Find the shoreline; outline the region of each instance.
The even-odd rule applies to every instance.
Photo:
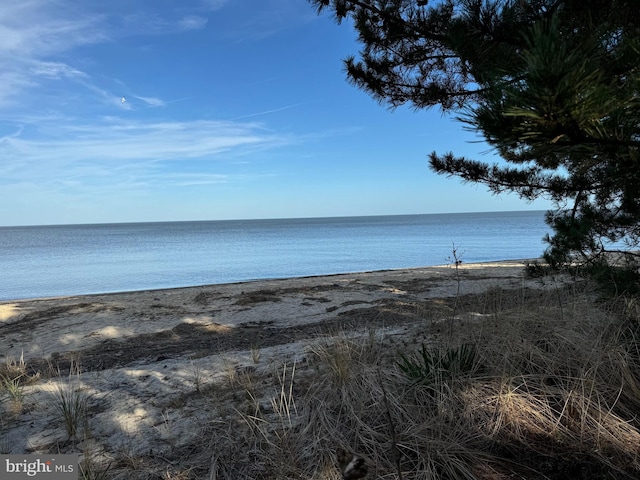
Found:
[[[302,372],[318,345],[345,337],[354,340],[375,337],[388,342],[425,341],[446,331],[444,323],[460,300],[517,289],[522,293],[544,289],[538,281],[524,278],[525,259],[471,264],[451,265],[268,280],[179,288],[0,302],[0,364],[19,370],[24,382],[22,407],[11,407],[11,401],[0,406],[11,411],[1,411],[7,427],[0,441],[11,446],[11,453],[46,453],[66,444],[65,451],[77,451],[69,441],[50,397],[73,382],[75,391],[87,392],[91,400],[91,441],[103,452],[115,452],[124,444],[131,445],[133,455],[145,455],[152,451],[168,456],[167,436],[189,443],[199,428],[198,418],[202,392],[223,388],[230,380],[248,375],[269,377],[283,365],[297,365]],[[172,412],[172,428],[168,433],[158,427],[163,425],[168,411]],[[455,322],[476,322],[481,318],[469,313]],[[188,398],[191,406],[177,408]]]
[[[197,330],[214,328],[235,329],[257,324],[268,325],[270,329],[328,322],[359,308],[373,308],[381,302],[392,302],[400,298],[415,301],[481,293],[493,288],[536,288],[536,281],[524,279],[524,267],[529,260],[525,259],[458,265],[447,264],[439,266],[263,280],[185,287],[17,300],[0,302],[0,362],[18,358],[37,359],[40,363],[48,361],[54,356],[68,360],[75,356],[88,356],[87,352],[114,342],[123,342],[143,336],[146,341],[173,329],[189,330],[194,336]]]
[[[640,435],[634,415],[634,400],[611,388],[611,378],[621,379],[619,357],[610,355],[612,338],[602,334],[616,322],[626,326],[628,318],[613,318],[610,307],[599,305],[588,285],[581,287],[564,274],[530,280],[523,269],[527,259],[268,280],[156,290],[39,299],[0,304],[0,454],[79,454],[84,477],[120,480],[227,478],[336,478],[336,449],[343,448],[367,455],[372,477],[394,476],[396,467],[388,462],[390,410],[395,415],[403,445],[419,445],[425,459],[404,462],[407,473],[417,465],[431,465],[433,445],[448,451],[441,461],[470,467],[465,478],[478,471],[494,478],[498,466],[506,477],[521,476],[524,467],[545,464],[548,473],[573,471],[572,455],[545,454],[563,430],[561,447],[583,458],[586,444],[591,450],[590,465],[638,472],[636,450]],[[565,421],[565,409],[558,409],[558,398],[576,399],[571,405],[588,405],[590,418],[599,422],[585,431],[582,423]],[[604,367],[609,369],[599,376],[598,392],[617,404],[624,397],[629,415],[620,419],[607,402],[593,402],[593,376],[575,378],[576,372],[594,372]],[[458,359],[450,375],[431,377],[421,368],[420,358]],[[495,456],[496,447],[531,445],[520,457]],[[632,366],[637,359],[614,327],[612,334]],[[618,464],[611,467],[611,447],[617,452]],[[428,386],[418,387],[415,367]]]
[[[405,267],[377,270],[367,270],[350,272],[284,277],[278,277],[260,278],[228,282],[181,286],[110,291],[89,293],[76,293],[64,295],[7,299],[0,299],[0,321],[2,321],[2,313],[1,309],[4,304],[36,301],[55,300],[70,298],[136,294],[137,293],[162,292],[176,290],[207,288],[228,285],[236,285],[253,284],[261,282],[293,281],[357,275],[380,274],[398,272],[420,272],[431,269],[455,268],[453,263],[415,267]],[[458,266],[465,269],[491,267],[524,267],[527,263],[543,260],[539,258],[525,258],[523,259],[497,260],[478,262],[462,263]]]

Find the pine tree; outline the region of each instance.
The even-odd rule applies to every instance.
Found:
[[[438,106],[445,112],[452,112],[471,129],[477,130],[505,161],[494,164],[433,152],[428,158],[435,173],[459,177],[464,181],[486,184],[492,192],[515,192],[525,199],[548,198],[555,203],[546,218],[553,231],[545,257],[556,266],[600,257],[615,244],[624,244],[626,253],[640,244],[640,6],[636,0],[325,0],[311,0],[320,13],[328,8],[339,22],[350,17],[362,43],[361,57],[345,59],[348,79],[380,102],[394,107],[408,103],[417,109]]]

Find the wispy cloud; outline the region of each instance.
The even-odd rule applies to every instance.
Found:
[[[75,124],[39,125],[34,133],[31,127],[25,126],[23,130],[0,138],[0,151],[5,158],[14,157],[18,162],[23,160],[35,162],[47,159],[50,162],[72,163],[76,161],[98,161],[111,160],[131,162],[152,160],[156,161],[211,157],[230,150],[251,146],[273,146],[282,144],[286,139],[262,129],[259,124],[201,120],[186,122],[169,122],[143,123],[119,121],[112,120],[93,125]]]
[[[3,40],[0,44],[0,56],[20,55],[24,58],[42,57],[64,51],[74,47],[107,40],[108,36],[103,27],[104,23],[104,16],[99,14],[81,14],[70,9],[60,7],[59,3],[26,0],[22,2],[4,2],[0,16],[0,36]]]
[[[41,61],[33,60],[30,69],[30,73],[36,76],[40,76],[53,79],[72,78],[86,78],[87,74],[64,63],[48,61]]]
[[[163,107],[168,103],[161,99],[153,97],[146,97],[134,95],[132,95],[132,97],[139,100],[149,107]]]
[[[53,57],[79,46],[105,41],[109,38],[102,25],[103,16],[99,15],[87,15],[71,14],[63,8],[58,10],[49,2],[26,0],[22,2],[10,2],[0,8],[0,69],[3,73],[0,82],[0,108],[17,104],[21,93],[38,87],[43,81],[85,77],[87,75],[76,67]]]
[[[201,13],[221,8],[225,1],[210,1],[208,5],[201,5],[190,12],[183,9],[166,9],[161,11],[150,6],[138,6],[134,4],[123,12],[110,3],[88,2],[79,4],[70,0],[22,0],[18,2],[3,2],[0,13],[0,109],[25,105],[26,100],[31,99],[42,108],[43,102],[34,98],[39,95],[48,96],[53,89],[64,89],[66,82],[72,82],[66,88],[79,87],[94,95],[104,104],[116,105],[115,99],[119,99],[122,92],[109,92],[101,85],[113,83],[114,79],[103,79],[99,81],[89,73],[94,59],[72,54],[80,47],[101,43],[114,42],[132,36],[176,34],[205,28],[209,19]],[[141,95],[139,99],[147,106],[163,106],[164,101]]]
[[[179,20],[178,25],[181,30],[197,30],[201,29],[205,27],[208,21],[208,19],[204,17],[195,15],[189,15]]]
[[[317,103],[315,102],[301,102],[281,107],[253,113],[241,116],[236,118],[236,120],[240,120],[253,117],[260,116],[287,110],[293,108],[300,106],[305,105],[312,103]]]
[[[149,123],[129,122],[109,117],[102,122],[91,125],[57,121],[39,122],[38,126],[26,125],[0,137],[0,156],[7,161],[0,165],[0,184],[17,184],[26,182],[45,185],[92,185],[96,183],[112,184],[146,182],[154,178],[169,165],[175,162],[189,162],[190,172],[170,176],[173,185],[186,185],[220,183],[228,178],[210,172],[212,166],[259,150],[274,148],[288,144],[293,140],[266,130],[258,124],[219,121],[161,122]]]
[[[179,187],[189,187],[200,186],[215,185],[229,182],[231,180],[231,176],[226,174],[214,174],[193,173],[189,174],[172,174],[165,180]]]
[[[208,19],[203,16],[194,14],[177,17],[168,14],[162,15],[156,12],[150,11],[140,11],[128,14],[122,17],[121,22],[121,27],[125,30],[120,30],[120,34],[125,36],[129,33],[134,33],[137,35],[158,35],[179,33],[183,31],[198,30],[203,28],[207,25]]]

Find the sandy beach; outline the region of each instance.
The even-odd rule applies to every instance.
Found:
[[[22,384],[19,405],[4,395],[0,442],[2,453],[81,452],[105,459],[145,457],[147,462],[171,465],[176,461],[172,453],[194,443],[202,423],[211,422],[211,413],[196,394],[249,371],[252,375],[269,375],[284,365],[296,365],[301,371],[314,344],[337,335],[365,336],[373,334],[387,338],[425,338],[424,319],[428,318],[433,332],[441,331],[438,325],[451,312],[451,298],[461,299],[495,289],[539,289],[541,283],[524,278],[524,261],[469,264],[359,273],[136,292],[15,301],[0,303],[0,363],[22,367],[28,380]],[[88,399],[88,432],[80,440],[71,438],[57,407],[62,387],[81,393]]]
[[[290,344],[345,323],[351,312],[393,303],[402,300],[420,300],[451,297],[457,293],[456,269],[451,265],[431,267],[260,281],[171,289],[0,302],[0,362],[23,357],[25,362],[35,367],[49,361],[62,365],[73,359],[81,359],[85,370],[103,370],[109,368],[154,363],[158,356],[174,359],[200,356],[206,353],[248,350],[252,343],[258,342],[263,348]],[[497,286],[504,288],[535,287],[537,282],[523,280],[525,260],[477,264],[463,264],[458,268],[461,278],[459,294],[476,294]],[[372,326],[365,321],[360,328]]]

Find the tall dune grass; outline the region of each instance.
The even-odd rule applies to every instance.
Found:
[[[408,345],[380,331],[355,336],[346,332],[332,339],[318,341],[311,350],[306,368],[298,366],[289,384],[273,391],[274,398],[295,405],[295,409],[262,407],[212,423],[206,431],[215,460],[209,469],[209,478],[339,479],[335,456],[336,448],[347,448],[367,458],[370,479],[608,479],[639,478],[640,472],[640,351],[638,347],[639,319],[635,302],[628,299],[601,300],[587,288],[576,284],[540,292],[495,290],[487,294],[456,299],[458,314],[454,335],[433,336],[431,345]],[[440,354],[474,344],[474,368],[447,368],[446,374],[430,376],[425,382],[416,382],[398,363],[424,348]],[[438,319],[426,318],[412,335],[428,333]]]
[[[305,351],[274,359],[273,354],[252,344],[245,366],[225,361],[226,374],[212,384],[191,360],[193,390],[164,406],[163,414],[176,420],[163,426],[168,443],[167,451],[106,451],[105,458],[92,456],[82,472],[86,478],[141,480],[247,479],[341,480],[337,451],[347,450],[365,459],[369,479],[405,480],[610,479],[640,479],[640,305],[635,297],[602,298],[587,282],[556,283],[549,279],[540,289],[492,290],[483,294],[419,301],[406,299],[348,313],[376,321],[376,329],[357,331],[346,328],[329,334],[320,332]],[[26,376],[24,364],[0,365],[0,427],[10,427],[13,383],[21,387]],[[72,420],[64,448],[79,448],[88,435],[76,434],[88,408],[75,388],[74,395],[60,398],[61,416]],[[182,417],[197,411],[199,431],[183,440],[169,431]],[[402,323],[392,316],[402,314]],[[91,425],[81,425],[90,434]]]

